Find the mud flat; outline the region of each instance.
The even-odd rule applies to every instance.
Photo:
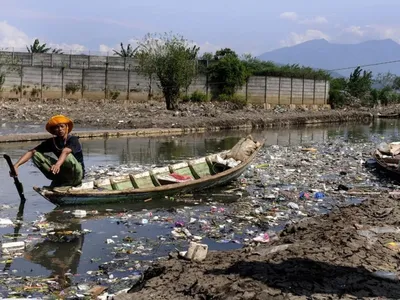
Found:
[[[279,235],[279,239],[270,243],[246,247],[238,251],[209,252],[207,258],[202,262],[193,262],[178,258],[173,255],[168,259],[157,263],[145,273],[143,283],[131,288],[131,293],[120,295],[116,299],[370,299],[374,297],[396,299],[400,299],[400,289],[398,273],[399,265],[398,243],[400,236],[400,231],[397,227],[400,221],[400,202],[387,194],[372,197],[361,204],[339,208],[326,215],[306,218],[294,224],[288,225]]]

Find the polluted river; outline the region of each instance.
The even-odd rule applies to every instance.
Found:
[[[275,238],[277,232],[292,222],[308,216],[328,213],[335,207],[363,202],[363,194],[393,187],[394,183],[379,176],[369,155],[378,143],[400,140],[399,133],[400,124],[399,120],[379,119],[370,124],[339,124],[310,127],[200,133],[187,135],[154,137],[133,137],[98,139],[82,139],[87,177],[94,178],[141,171],[229,149],[242,137],[251,134],[255,140],[264,140],[264,145],[252,164],[239,179],[224,187],[155,201],[151,199],[135,203],[76,207],[56,207],[33,191],[32,187],[48,185],[49,181],[29,162],[19,169],[19,178],[24,186],[26,202],[22,207],[5,159],[0,161],[0,231],[2,246],[0,265],[0,297],[39,297],[54,295],[70,298],[81,298],[92,295],[115,295],[132,287],[141,277],[144,271],[152,262],[173,252],[187,250],[189,242],[194,237],[208,246],[208,250],[227,250],[240,248],[250,243],[267,243]],[[35,146],[36,142],[0,144],[0,152],[10,155],[14,162],[26,151]],[[1,128],[5,132],[15,132],[15,128]],[[357,189],[360,193],[345,193],[350,189]],[[84,210],[83,214],[77,215],[75,210]],[[18,246],[8,248],[11,242]],[[39,129],[32,125],[31,132]]]

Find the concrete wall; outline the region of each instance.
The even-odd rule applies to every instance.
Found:
[[[0,57],[16,61],[19,67],[8,73],[1,93],[1,97],[20,98],[19,90],[22,90],[22,97],[44,98],[72,98],[103,99],[118,95],[117,99],[126,99],[140,101],[146,101],[149,88],[149,80],[134,71],[136,65],[135,59],[116,57],[58,54],[33,54],[20,52],[2,52]],[[249,81],[238,93],[247,97],[249,103],[258,104],[286,105],[293,104],[315,104],[319,105],[326,104],[329,91],[329,82],[319,80],[257,76],[252,76]],[[211,95],[211,86],[207,87],[207,76],[199,75],[188,89],[188,94],[198,90]],[[158,87],[157,82],[153,81],[152,86],[153,93],[156,98],[162,98],[161,91]]]

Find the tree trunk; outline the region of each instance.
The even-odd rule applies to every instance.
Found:
[[[178,108],[177,101],[172,95],[165,95],[166,105],[167,110],[176,110]]]

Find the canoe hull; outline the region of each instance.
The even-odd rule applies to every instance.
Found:
[[[161,191],[154,190],[152,191],[140,191],[140,190],[117,194],[89,195],[73,195],[55,194],[51,195],[44,193],[42,189],[37,187],[33,189],[53,204],[61,206],[68,205],[81,205],[103,203],[116,203],[141,200],[162,198],[168,196],[172,196],[181,193],[193,192],[219,186],[223,186],[236,179],[244,172],[247,167],[247,165],[221,179],[217,180],[211,180],[203,182],[194,182],[190,186],[184,187],[174,187],[170,189]]]
[[[179,194],[198,191],[225,185],[239,177],[248,167],[262,147],[262,144],[258,143],[258,148],[249,156],[247,160],[242,162],[236,166],[221,172],[213,175],[209,175],[193,180],[165,185],[149,188],[142,188],[121,190],[84,192],[80,193],[76,192],[58,191],[53,189],[34,187],[35,191],[52,203],[59,206],[100,204],[103,203],[116,203],[127,202],[150,199],[158,199]]]
[[[376,160],[378,168],[382,171],[386,173],[390,178],[400,183],[400,170],[398,170],[394,168],[389,166],[374,152],[373,154],[372,152],[372,157]]]

